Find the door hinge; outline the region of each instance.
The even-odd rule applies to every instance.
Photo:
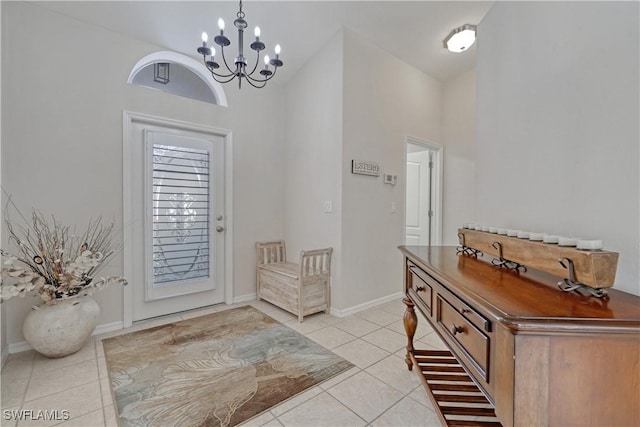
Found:
[[[433,216],[433,211],[431,210],[428,211],[428,216],[431,217]]]

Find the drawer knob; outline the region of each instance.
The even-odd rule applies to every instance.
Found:
[[[464,328],[460,326],[456,326],[455,324],[452,324],[451,330],[453,335],[455,336],[456,334],[464,332]]]
[[[462,308],[458,311],[462,314],[469,313],[470,311],[470,310],[463,308]]]
[[[416,286],[416,291],[419,292],[423,292],[425,291],[425,287],[418,286],[417,288]]]

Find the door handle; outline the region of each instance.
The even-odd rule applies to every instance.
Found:
[[[224,231],[224,227],[220,226],[217,226],[216,229],[217,232],[221,232]]]

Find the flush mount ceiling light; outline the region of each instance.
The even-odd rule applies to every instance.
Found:
[[[252,87],[263,88],[269,80],[274,77],[278,67],[284,65],[279,56],[281,49],[279,43],[274,47],[275,57],[270,59],[269,55],[263,56],[264,67],[256,74],[260,58],[260,51],[265,50],[265,44],[260,41],[260,28],[256,26],[254,31],[255,39],[249,47],[256,52],[255,65],[247,71],[247,60],[244,56],[243,47],[243,34],[248,25],[244,19],[245,15],[242,9],[242,1],[240,0],[237,16],[233,23],[238,32],[238,53],[234,60],[235,67],[230,67],[225,56],[224,48],[231,44],[230,40],[224,35],[225,24],[223,18],[218,19],[220,34],[214,37],[214,43],[220,46],[220,55],[226,70],[221,73],[214,71],[221,67],[215,60],[216,50],[207,45],[208,37],[207,33],[202,32],[202,45],[197,50],[203,57],[204,64],[211,73],[214,79],[220,83],[228,83],[238,77],[238,85],[240,89],[244,78]],[[269,69],[270,64],[273,68]]]
[[[472,46],[476,38],[476,25],[466,24],[452,30],[447,37],[443,40],[443,44],[449,51],[457,53],[465,51]]]

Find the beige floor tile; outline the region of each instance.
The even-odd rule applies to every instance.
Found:
[[[416,331],[414,335],[414,340],[418,340],[428,334],[433,332],[433,330],[429,323],[424,321],[418,323]],[[390,324],[385,327],[406,337],[406,333],[403,321],[399,320]]]
[[[320,329],[325,328],[330,325],[319,319],[313,318],[305,318],[303,323],[300,323],[297,319],[285,323],[285,325],[298,332],[304,335],[311,333]]]
[[[347,426],[363,426],[367,423],[351,411],[333,397],[325,392],[317,396],[300,405],[278,418],[285,427],[290,426],[301,427],[299,426],[311,427],[315,426],[322,427],[330,426],[334,427]]]
[[[410,393],[421,383],[416,373],[407,369],[407,365],[401,360],[396,357],[391,355],[366,369],[365,371],[401,392],[404,396]]]
[[[412,399],[406,397],[377,418],[371,424],[371,426],[378,427],[395,427],[399,426],[408,427],[440,427],[441,425],[439,418],[435,412],[418,403]]]
[[[307,334],[307,337],[315,341],[324,347],[330,350],[347,343],[356,339],[356,337],[333,326],[328,326]]]
[[[322,312],[311,315],[307,317],[310,318],[316,318],[323,321],[328,324],[332,325],[345,319],[338,317],[337,317],[327,313]]]
[[[408,396],[424,406],[432,410],[434,410],[433,404],[428,396],[424,386],[421,384],[413,390]]]
[[[406,340],[402,319],[405,307],[400,301],[388,303],[347,318],[339,318],[322,312],[306,317],[302,324],[298,323],[297,317],[263,300],[249,303],[277,320],[300,332],[355,364],[357,366],[321,384],[306,391],[249,422],[245,426],[318,426],[365,425],[368,421],[373,426],[430,426],[433,419],[439,424],[431,403],[415,373],[408,371],[404,362]],[[243,304],[222,305],[138,323],[132,328],[101,335],[87,344],[80,352],[63,359],[47,359],[32,351],[10,355],[2,374],[2,409],[68,409],[73,419],[59,425],[88,427],[97,426],[118,427],[117,417],[112,398],[101,338],[130,332],[201,315],[247,305]],[[417,348],[447,348],[420,315],[415,341]],[[30,423],[25,421],[19,423],[2,419],[2,426],[54,425],[58,421]]]
[[[448,349],[447,347],[437,334],[437,333],[433,332],[421,338],[418,341],[419,344],[414,344],[414,347],[418,348],[422,348],[420,344],[425,345],[431,349],[444,350]]]
[[[351,316],[342,321],[335,323],[334,326],[345,331],[346,332],[357,337],[361,337],[362,336],[370,333],[380,328],[380,325],[373,323],[355,316]]]
[[[102,339],[100,339],[96,337],[94,337],[94,343],[95,347],[96,357],[100,358],[101,357],[105,357],[103,344]]]
[[[404,361],[406,357],[406,348],[403,348],[399,350],[398,351],[393,353],[393,355],[403,360]]]
[[[309,389],[299,394],[277,406],[273,407],[270,412],[275,416],[279,417],[283,414],[299,405],[304,402],[314,397],[324,391],[318,386]]]
[[[97,410],[76,418],[72,418],[69,420],[56,425],[66,427],[104,427],[104,420],[103,409],[101,408]]]
[[[361,371],[362,370],[355,366],[345,371],[338,375],[320,384],[320,387],[325,390],[327,390],[332,387]]]
[[[37,375],[33,375],[26,393],[25,401],[29,401],[55,393],[84,384],[95,382],[98,380],[97,362],[95,359],[82,362],[55,370],[44,372]]]
[[[373,332],[362,337],[362,339],[375,345],[391,353],[398,351],[407,345],[407,338],[404,336],[395,332],[385,328],[381,328]]]
[[[17,424],[17,414],[21,408],[19,406],[11,408],[3,408],[3,413],[0,419],[0,426],[5,427],[15,427]]]
[[[277,418],[273,418],[273,419],[266,423],[261,426],[262,427],[283,427],[283,425]]]
[[[341,382],[327,391],[330,394],[366,421],[371,422],[386,410],[398,402],[403,396],[403,394],[369,374],[363,371]]]
[[[402,318],[401,316],[387,312],[383,310],[375,308],[377,309],[371,309],[357,314],[357,316],[364,319],[381,326],[386,326],[394,322],[401,320]]]
[[[335,353],[349,361],[358,367],[364,369],[384,358],[390,353],[374,345],[360,339],[358,339],[331,350]]]
[[[249,306],[250,305],[266,313],[267,311],[271,311],[278,308],[272,304],[267,302],[263,300],[256,300],[249,302]]]
[[[101,393],[102,397],[102,403],[103,407],[111,406],[114,404],[110,381],[108,378],[100,378],[99,382],[100,382]]]
[[[0,399],[2,409],[12,408],[18,406],[18,407],[22,404],[30,379],[29,377],[5,378],[3,373],[1,384]]]
[[[55,370],[89,360],[95,359],[96,355],[95,350],[95,344],[93,339],[89,339],[79,351],[73,354],[60,358],[53,359],[37,353],[34,359],[33,374],[35,376],[48,371]]]
[[[22,352],[9,355],[0,375],[3,380],[12,380],[20,378],[30,378],[33,368],[34,360],[36,352],[32,350],[29,351]]]
[[[104,408],[105,427],[119,427],[118,418],[116,411],[114,407],[115,406],[109,406]]]
[[[403,303],[401,298],[396,301],[392,301],[381,305],[376,308],[398,316],[403,316],[407,306]]]
[[[68,415],[74,420],[86,414],[99,410],[102,412],[102,404],[100,392],[100,386],[98,380],[94,382],[67,389],[62,392],[55,393],[32,400],[26,401],[23,406],[23,410],[32,410],[36,412],[40,410],[52,410],[61,413],[68,410]],[[19,426],[33,425],[42,426],[50,426],[60,423],[60,420],[45,422],[41,421],[24,423],[19,421]],[[102,414],[99,419],[102,420]]]
[[[268,411],[242,424],[240,424],[240,426],[245,427],[257,427],[262,426],[275,419],[274,415]]]
[[[99,378],[108,378],[108,370],[106,362],[106,358],[102,357],[98,358],[97,357],[98,374]]]
[[[275,306],[272,310],[266,311],[262,311],[266,314],[275,320],[279,322],[284,323],[289,322],[294,320],[297,321],[297,317],[290,313],[280,309]]]

